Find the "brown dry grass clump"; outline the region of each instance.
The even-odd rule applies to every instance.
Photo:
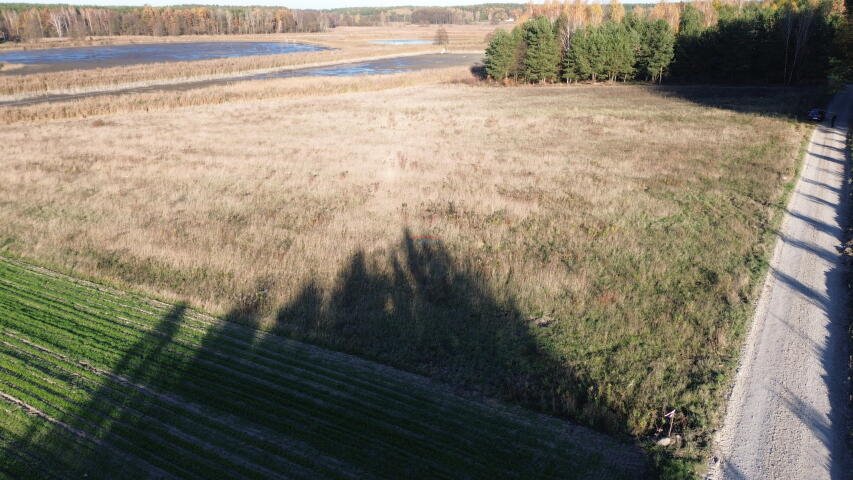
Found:
[[[797,106],[798,92],[785,90],[661,89],[636,86],[566,86],[503,88],[443,84],[303,98],[241,102],[99,118],[10,125],[0,131],[0,249],[196,304],[235,320],[258,319],[289,334],[569,416],[602,429],[646,434],[663,425],[663,413],[675,407],[679,413],[677,429],[694,446],[707,440],[744,331],[756,280],[763,270],[785,184],[793,180],[806,127],[774,114],[777,105]],[[224,88],[224,96],[283,86],[274,83]],[[402,77],[370,81],[405,82]]]

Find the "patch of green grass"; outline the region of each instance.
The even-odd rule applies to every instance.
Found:
[[[242,326],[205,317],[181,305],[167,305],[27,266],[17,261],[0,259],[0,414],[0,472],[11,477],[102,478],[139,478],[166,474],[184,478],[572,478],[632,478],[642,471],[644,459],[636,450],[582,430],[574,431],[562,422],[515,409],[463,399],[421,378]]]

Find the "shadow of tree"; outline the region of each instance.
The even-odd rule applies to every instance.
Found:
[[[488,79],[488,76],[485,65],[479,63],[471,67],[470,70],[471,74],[477,79],[483,81]]]
[[[466,392],[499,397],[543,411],[569,416],[611,433],[624,432],[627,427],[627,417],[587,397],[596,387],[549,352],[543,350],[532,331],[537,323],[522,314],[512,297],[501,298],[494,294],[475,269],[453,258],[442,241],[430,238],[419,239],[406,230],[396,248],[378,255],[369,255],[362,251],[355,253],[340,273],[330,293],[323,292],[316,283],[306,284],[295,300],[278,310],[276,330],[285,335],[369,358],[379,362],[432,377],[459,387]]]
[[[817,87],[806,86],[794,87],[766,86],[691,85],[669,84],[649,87],[663,96],[679,98],[703,106],[739,112],[769,116],[795,118],[803,121],[807,120],[806,115],[810,109],[825,105],[828,99],[824,90]]]
[[[145,455],[136,456],[126,453],[134,449],[133,444],[154,445],[161,440],[158,429],[145,427],[138,436],[134,431],[154,413],[150,409],[152,398],[145,393],[145,389],[121,388],[130,384],[161,389],[176,375],[169,362],[162,362],[164,352],[170,345],[187,308],[180,303],[162,317],[155,327],[125,351],[112,371],[99,373],[116,380],[116,383],[106,384],[90,393],[90,400],[79,407],[67,412],[59,419],[53,418],[49,423],[33,423],[26,433],[16,439],[11,450],[51,455],[54,465],[52,469],[46,465],[28,465],[41,470],[38,477],[51,478],[62,472],[61,478],[79,478],[91,476],[99,472],[106,472],[126,478],[153,477],[167,477],[166,473],[145,460]],[[7,450],[0,458],[3,464],[13,461]]]
[[[178,305],[149,326],[116,323],[108,316],[101,316],[97,341],[86,330],[69,338],[81,352],[107,351],[109,369],[85,363],[92,377],[72,384],[67,406],[56,400],[62,413],[48,422],[39,422],[15,442],[15,450],[29,455],[42,470],[38,477],[103,478],[639,478],[647,469],[647,458],[635,445],[621,444],[581,427],[490,402],[471,402],[426,379],[343,354],[335,353],[266,332],[257,324],[268,307],[263,295],[250,295],[221,320],[212,323]],[[497,300],[473,268],[462,267],[439,240],[414,238],[407,230],[398,246],[387,252],[386,263],[361,251],[352,256],[330,292],[324,293],[319,285],[309,282],[296,300],[280,309],[276,329],[338,347],[447,380],[467,391],[477,390],[549,409],[587,387],[568,369],[538,347],[528,324],[511,299]],[[12,472],[32,472],[30,465],[17,465]],[[622,425],[616,417],[607,417],[614,428]]]
[[[830,452],[828,470],[832,479],[843,480],[853,478],[853,393],[853,384],[850,379],[853,372],[853,300],[853,269],[848,258],[839,255],[825,275],[828,296],[831,302],[826,311],[832,320],[828,327],[822,360],[823,373],[822,378],[830,391],[827,438],[823,437]],[[831,139],[839,141],[841,147],[835,150],[844,153],[844,164],[842,190],[838,194],[839,200],[834,209],[837,224],[841,226],[838,236],[840,243],[850,239],[851,226],[853,222],[853,185],[851,181],[853,173],[853,158],[851,154],[850,111],[848,105],[848,112],[838,123],[837,128],[831,127]],[[847,370],[846,381],[842,372]]]

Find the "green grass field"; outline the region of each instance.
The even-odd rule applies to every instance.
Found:
[[[634,447],[617,444],[579,427],[517,409],[461,398],[423,378],[201,315],[181,305],[167,305],[86,282],[77,281],[15,261],[0,259],[0,473],[11,478],[123,478],[156,477],[207,478],[532,478],[626,478],[636,476],[644,460]]]

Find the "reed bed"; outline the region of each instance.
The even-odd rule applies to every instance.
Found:
[[[351,77],[306,77],[245,81],[188,90],[170,90],[118,95],[105,95],[60,102],[53,102],[28,106],[0,108],[0,123],[4,124],[74,118],[82,118],[120,113],[144,112],[183,107],[218,104],[243,101],[335,95],[340,93],[374,91],[425,84],[444,83],[464,83],[477,81],[466,66],[386,75]]]

